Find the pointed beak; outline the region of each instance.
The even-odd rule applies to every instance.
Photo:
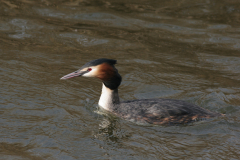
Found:
[[[59,79],[63,80],[75,77],[81,76],[85,73],[87,72],[83,71],[78,70],[78,71],[73,72],[64,76],[61,78]]]

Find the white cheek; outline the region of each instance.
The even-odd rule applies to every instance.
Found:
[[[90,72],[86,73],[83,75],[81,76],[86,77],[96,77],[97,73],[97,69],[95,68],[93,68]]]

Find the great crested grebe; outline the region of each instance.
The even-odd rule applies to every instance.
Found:
[[[193,104],[188,103],[184,101],[171,99],[144,99],[132,100],[121,102],[119,100],[118,92],[118,88],[120,84],[122,79],[120,75],[114,65],[116,64],[116,60],[102,58],[100,59],[92,60],[84,65],[78,70],[74,72],[64,76],[60,79],[67,79],[79,76],[90,77],[96,77],[102,80],[103,85],[100,99],[98,103],[100,107],[124,119],[138,123],[143,124],[153,124],[157,125],[168,124],[181,124],[190,122],[195,121],[199,119],[212,118],[210,117],[221,116],[221,114],[212,112]]]

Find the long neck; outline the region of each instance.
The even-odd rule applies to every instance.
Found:
[[[114,74],[111,78],[105,79],[102,80],[103,83],[101,96],[98,104],[103,108],[106,110],[111,111],[113,111],[117,105],[118,104],[119,104],[118,88],[121,83],[122,78],[121,77],[116,68],[114,68]]]
[[[117,88],[112,90],[112,89],[109,88],[105,86],[105,84],[103,83],[101,96],[99,100],[99,104],[98,102],[99,106],[100,106],[106,110],[110,111],[114,110],[114,106],[117,106],[115,105],[120,103],[119,102],[118,90]]]

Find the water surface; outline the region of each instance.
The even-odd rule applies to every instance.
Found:
[[[1,159],[106,159],[239,159],[240,155],[240,56],[240,2],[236,0],[216,0],[146,1],[88,1],[81,0],[63,1],[54,1],[2,0],[0,4],[0,115],[0,153]],[[98,113],[97,103],[101,92],[101,83],[98,79],[76,78],[65,81],[58,80],[64,75],[76,70],[90,60],[104,57],[118,60],[117,67],[123,78],[122,84],[119,89],[121,100],[145,98],[168,98],[184,100],[215,112],[227,114],[223,117],[179,126],[142,126],[108,115],[103,115]]]

